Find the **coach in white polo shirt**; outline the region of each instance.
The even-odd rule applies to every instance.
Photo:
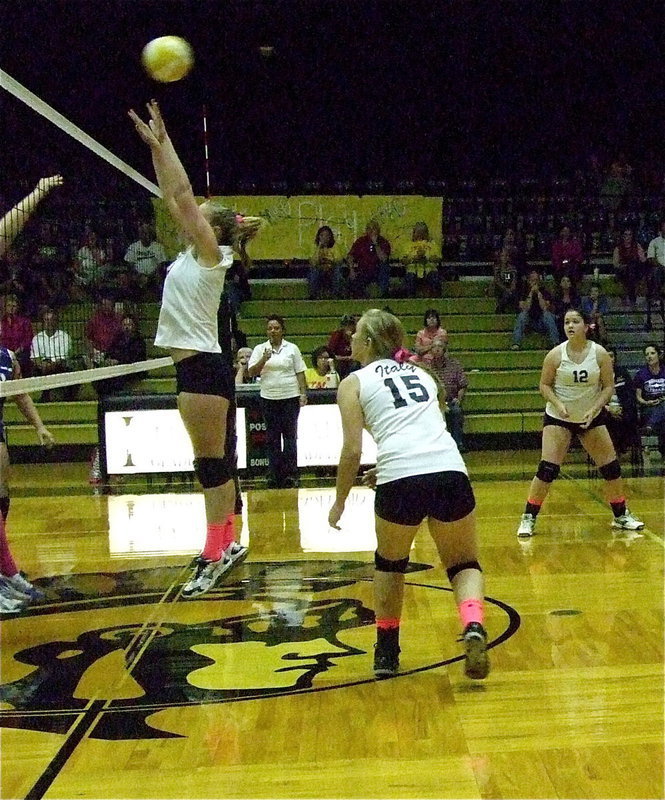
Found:
[[[285,327],[284,319],[278,315],[271,315],[267,321],[268,341],[258,345],[253,349],[248,366],[249,377],[260,377],[260,393],[265,424],[269,464],[268,487],[296,487],[299,482],[297,462],[297,425],[300,408],[307,403],[305,375],[306,366],[298,346],[284,339]]]

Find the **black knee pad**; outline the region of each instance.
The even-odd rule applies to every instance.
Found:
[[[482,573],[482,568],[477,560],[471,560],[473,561],[464,562],[454,565],[446,570],[449,581],[452,583],[453,578],[460,572],[467,569],[476,569]]]
[[[602,477],[606,480],[615,480],[621,477],[621,467],[619,461],[616,459],[606,464],[598,469]]]
[[[197,477],[203,489],[214,488],[222,485],[233,478],[233,467],[226,458],[217,458],[203,457],[194,459],[194,469]]]
[[[377,571],[392,573],[405,573],[407,569],[409,561],[409,557],[398,560],[390,560],[383,557],[376,550],[375,555],[375,567]]]
[[[545,483],[551,483],[558,477],[560,470],[560,465],[541,459],[535,476]]]

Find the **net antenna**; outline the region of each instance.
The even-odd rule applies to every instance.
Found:
[[[162,197],[162,193],[158,186],[131,167],[36,95],[9,75],[4,70],[0,69],[0,86],[15,97],[59,128],[131,179],[136,182],[157,197]]]
[[[211,198],[210,179],[209,159],[208,142],[207,110],[207,105],[203,105],[202,109],[203,129],[204,157],[205,178],[206,184],[206,197]]]

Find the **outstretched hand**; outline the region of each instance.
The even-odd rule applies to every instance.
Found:
[[[134,123],[137,131],[144,142],[151,147],[157,147],[166,139],[166,128],[157,103],[154,99],[146,104],[150,118],[147,123],[142,120],[132,108],[128,113]]]
[[[63,180],[62,176],[58,174],[53,176],[47,177],[40,179],[37,185],[37,190],[44,192],[48,192],[53,188],[62,184]]]

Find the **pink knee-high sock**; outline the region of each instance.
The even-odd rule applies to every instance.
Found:
[[[17,566],[12,556],[7,538],[4,521],[4,520],[0,514],[0,574],[11,577],[17,574],[18,570]]]
[[[232,513],[228,515],[224,524],[224,533],[222,539],[224,551],[235,541],[235,526],[234,522],[235,518],[235,514]]]

